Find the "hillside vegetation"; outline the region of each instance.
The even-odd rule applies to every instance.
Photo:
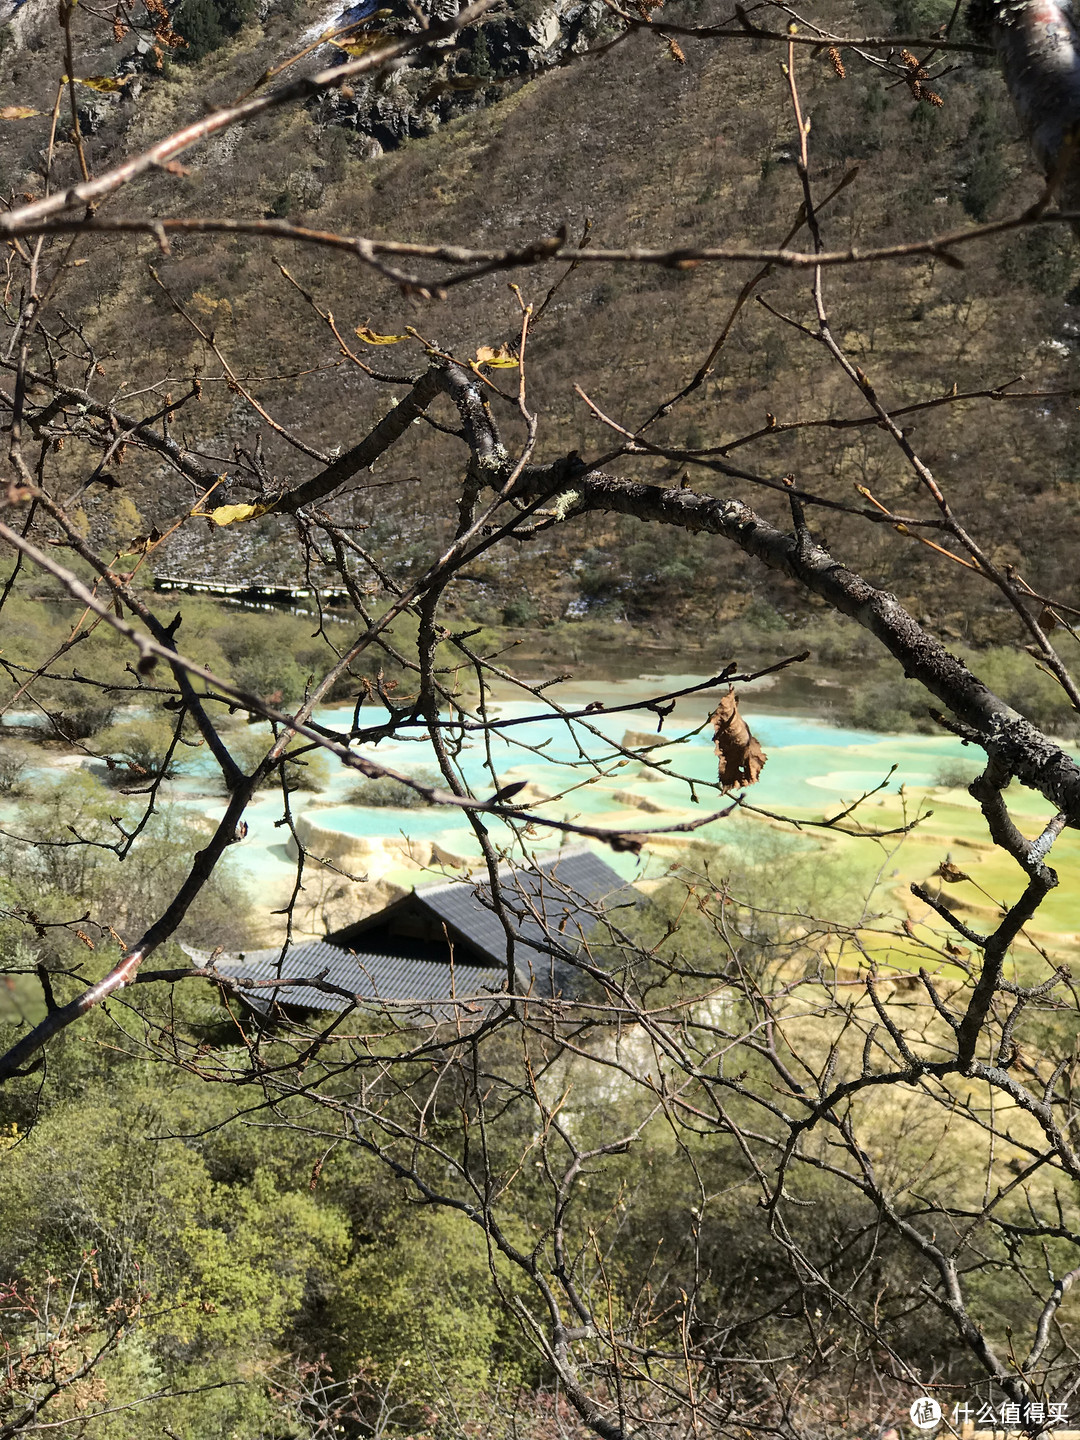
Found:
[[[594,245],[777,245],[799,206],[790,103],[774,45],[685,41],[680,64],[657,36],[637,34],[608,49],[599,24],[596,55],[469,93],[471,110],[373,160],[363,137],[317,107],[286,112],[191,152],[186,175],[142,181],[123,203],[131,210],[281,216],[348,233],[467,244],[516,243],[589,224]],[[182,304],[269,413],[319,451],[352,445],[388,406],[386,392],[343,359],[324,321],[279,271],[282,262],[348,338],[358,324],[392,335],[413,324],[424,338],[465,357],[515,335],[517,306],[508,278],[537,306],[560,271],[489,275],[430,302],[411,299],[340,251],[300,252],[278,240],[178,237],[167,256],[145,239],[85,240],[63,290],[111,385],[170,394],[198,371],[203,391],[174,421],[174,432],[228,463],[236,446],[257,446],[270,480],[294,482],[317,467],[282,442],[223,374],[220,361],[171,302]],[[998,563],[1015,563],[1038,590],[1073,598],[1072,526],[1077,509],[1075,336],[1080,323],[1073,239],[1057,227],[965,248],[961,270],[931,258],[829,271],[826,290],[836,333],[893,408],[958,392],[1040,391],[1035,399],[988,397],[941,406],[904,422],[954,504]],[[858,176],[822,212],[828,246],[885,244],[1016,211],[1038,194],[1039,182],[995,68],[977,57],[953,56],[935,83],[943,104],[914,100],[908,86],[851,56],[841,79],[826,53],[800,52],[800,81],[811,128],[811,174],[820,194],[857,166]],[[529,341],[530,401],[540,414],[538,456],[603,452],[611,442],[573,387],[631,430],[687,382],[724,326],[749,266],[708,264],[686,271],[581,267],[564,279]],[[454,592],[460,611],[535,629],[581,612],[716,644],[719,626],[747,612],[776,628],[797,616],[782,580],[759,577],[733,591],[742,560],[707,538],[647,535],[633,520],[591,516],[475,567]],[[810,317],[806,277],[775,272],[739,316],[708,380],[649,432],[657,443],[705,449],[788,422],[865,416],[866,404],[818,346],[776,316]],[[87,149],[96,168],[244,90],[327,15],[295,1],[224,16],[216,45],[177,51],[99,109]],[[830,547],[943,626],[945,635],[975,646],[1014,640],[1015,620],[995,594],[917,543],[820,511],[812,518]],[[445,436],[425,425],[335,503],[335,512],[363,522],[403,577],[446,537],[446,492],[459,462]],[[895,509],[917,508],[916,483],[887,434],[869,426],[764,433],[727,460],[849,502],[858,484]],[[39,48],[10,48],[0,65],[0,102],[39,107],[41,117],[2,125],[0,155],[16,191],[32,193],[57,77],[57,39],[43,19]],[[288,524],[271,516],[227,535],[182,533],[155,552],[156,568],[181,573],[296,574]],[[828,1],[813,18],[843,34],[932,31],[952,14],[939,0],[889,5]],[[135,456],[116,475],[139,526],[165,525],[192,497]],[[691,482],[782,515],[768,493],[695,467]],[[76,18],[87,69],[109,71],[132,43],[101,49],[97,21]],[[116,492],[87,492],[87,526],[120,534]],[[676,485],[686,466],[624,456],[619,473]],[[697,24],[725,20],[723,5],[677,0],[664,15]],[[415,363],[405,344],[365,355],[398,370]]]

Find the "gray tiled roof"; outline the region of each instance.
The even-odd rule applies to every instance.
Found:
[[[554,941],[575,950],[606,914],[618,926],[618,908],[636,903],[636,893],[601,859],[585,847],[562,851],[533,868],[517,867],[500,872],[499,892],[521,950],[528,946],[528,953],[518,957],[523,964],[547,968],[549,945]],[[496,965],[506,964],[506,937],[502,922],[491,907],[491,885],[471,880],[432,883],[415,889],[414,899]]]
[[[506,935],[500,919],[490,907],[491,886],[474,878],[426,884],[385,911],[318,941],[289,947],[283,959],[279,947],[218,959],[215,969],[238,982],[253,982],[247,993],[251,1003],[265,1009],[274,1001],[316,1010],[343,1011],[354,997],[362,1003],[417,1001],[415,1009],[450,1014],[448,1002],[458,997],[484,997],[505,989]],[[575,952],[606,917],[618,927],[638,894],[592,851],[580,846],[543,859],[535,868],[520,866],[500,872],[500,895],[516,938],[515,966],[526,987],[542,993],[569,994],[574,988],[573,967],[547,951],[551,943]],[[402,907],[418,907],[436,920],[436,930],[452,943],[414,940],[403,936],[374,935],[383,917],[401,912]],[[317,979],[348,993],[339,994],[310,985],[254,985],[258,981]],[[468,958],[467,963],[450,963],[455,947]],[[188,951],[199,964],[209,964],[207,955]]]
[[[352,953],[320,941],[289,947],[283,960],[280,947],[248,952],[234,958],[221,958],[214,967],[223,975],[240,983],[277,980],[319,979],[348,993],[344,996],[308,985],[254,986],[248,993],[252,1000],[267,1005],[270,1001],[312,1009],[340,1012],[348,1007],[351,996],[364,1003],[417,1001],[416,1009],[429,1009],[430,1003],[485,995],[502,988],[502,974],[475,966],[435,962],[408,955]]]

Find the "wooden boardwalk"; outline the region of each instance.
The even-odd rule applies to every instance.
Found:
[[[260,579],[243,582],[237,582],[207,578],[193,578],[171,575],[154,575],[154,589],[160,593],[176,592],[224,598],[243,603],[256,605],[293,604],[299,601],[317,599],[326,604],[332,605],[346,602],[349,598],[347,589],[342,585],[333,586],[291,585]]]

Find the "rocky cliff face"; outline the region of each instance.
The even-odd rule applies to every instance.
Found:
[[[398,145],[402,140],[427,135],[447,119],[496,101],[510,83],[554,66],[587,48],[600,31],[606,12],[601,0],[516,0],[444,49],[435,64],[407,65],[356,87],[354,91],[323,96],[316,104],[315,113],[323,123],[346,126],[365,138],[367,151],[374,156]],[[354,48],[376,34],[416,30],[417,21],[403,0],[391,0],[391,6],[364,20],[341,44]],[[437,0],[431,8],[437,16],[446,6]],[[337,18],[347,23],[349,11]]]
[[[30,42],[42,20],[50,10],[49,0],[0,0],[0,49],[25,48]]]
[[[476,27],[441,48],[435,62],[406,62],[390,72],[321,98],[312,105],[313,116],[322,124],[347,127],[361,138],[360,150],[373,157],[398,146],[403,140],[427,135],[448,119],[496,101],[512,83],[562,63],[587,48],[600,31],[607,13],[602,0],[511,0]],[[322,35],[336,35],[316,53],[316,63],[330,64],[366,50],[380,36],[415,32],[419,27],[418,8],[438,19],[457,8],[447,0],[425,0],[421,7],[393,0],[376,9],[377,0],[361,0],[349,8],[328,7],[322,17],[302,31],[298,24],[283,54],[303,48]],[[154,40],[163,17],[148,5],[145,28],[130,30],[124,54],[106,50],[82,60],[118,83],[111,93],[108,88],[79,90],[80,120],[84,133],[93,134],[123,105],[134,102],[162,64],[162,46]],[[207,31],[221,43],[235,32],[240,19],[265,18],[276,0],[167,0],[170,27],[188,42],[188,50],[175,52],[183,62],[208,53]],[[0,0],[0,51],[34,51],[41,43],[40,35],[55,23],[55,0]]]

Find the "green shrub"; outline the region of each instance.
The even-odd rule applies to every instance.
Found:
[[[539,618],[539,611],[534,601],[528,596],[521,596],[510,601],[504,608],[502,614],[502,624],[513,627],[524,627],[532,624]]]
[[[966,789],[978,775],[983,767],[976,762],[966,761],[954,757],[942,761],[934,776],[934,785],[941,788]]]
[[[322,791],[329,782],[331,765],[327,756],[320,750],[307,748],[310,742],[303,740],[294,740],[286,749],[283,762],[286,785],[290,791],[301,790]],[[273,742],[273,735],[268,724],[260,723],[243,727],[225,736],[226,745],[233,757],[246,773],[251,773],[266,755]],[[280,783],[281,766],[275,766],[261,781],[260,788],[277,787]]]
[[[894,29],[896,34],[921,34],[934,32],[949,21],[953,14],[954,7],[950,0],[898,0],[894,13]]]
[[[939,704],[918,682],[903,678],[892,659],[866,660],[834,703],[833,720],[872,731],[931,733],[940,729],[929,714]],[[957,653],[971,669],[998,697],[1041,728],[1069,737],[1080,731],[1080,722],[1060,685],[1023,651],[1000,646],[978,651],[958,648]]]
[[[366,781],[350,789],[345,798],[344,803],[363,807],[422,808],[430,804],[425,798],[405,783],[388,777]],[[410,772],[419,783],[431,786],[444,786],[444,780],[440,773],[432,768],[424,767]]]
[[[913,731],[930,732],[937,728],[928,713],[935,703],[932,697],[918,684],[888,673],[894,667],[882,665],[876,672],[871,669],[869,681],[851,685],[846,693],[846,701],[839,705],[839,718],[855,727],[873,731],[900,733]]]
[[[1005,188],[1007,172],[1002,156],[1003,134],[999,111],[989,96],[982,93],[976,106],[964,145],[967,158],[961,169],[962,201],[965,210],[975,221],[984,222],[990,217]]]
[[[14,796],[24,793],[27,771],[30,764],[31,753],[28,746],[9,742],[0,746],[0,794]]]
[[[165,770],[165,758],[173,741],[174,723],[159,712],[138,715],[120,720],[100,731],[94,738],[94,748],[117,763],[120,768],[110,772],[110,778],[128,784],[132,779],[149,778],[174,774],[189,752],[187,747],[177,747],[180,753],[174,753]]]
[[[1075,255],[1072,238],[1066,233],[1056,233],[1049,227],[1037,227],[1023,233],[1003,250],[999,263],[1002,275],[1012,285],[1023,285],[1037,293],[1053,297],[1062,295],[1069,290],[1075,268]]]
[[[92,686],[61,682],[50,687],[50,692],[43,701],[56,734],[65,740],[84,740],[111,722],[117,711],[117,703],[108,693]]]
[[[308,675],[291,655],[266,651],[248,657],[234,665],[233,678],[238,687],[273,705],[286,706],[299,702],[303,697]]]
[[[1067,735],[1076,734],[1078,727],[1078,719],[1067,696],[1056,680],[1036,663],[1026,652],[1003,645],[982,651],[962,651],[962,656],[971,669],[1000,698],[1041,728]]]
[[[173,26],[186,43],[185,48],[177,52],[176,58],[186,64],[195,64],[220,47],[225,41],[238,32],[254,11],[252,0],[183,0],[173,18]]]
[[[175,893],[190,869],[192,851],[202,846],[212,829],[209,821],[178,806],[159,807],[123,861],[109,850],[121,837],[120,825],[130,833],[145,809],[145,799],[130,801],[106,787],[86,769],[34,785],[32,795],[20,804],[14,833],[21,838],[0,837],[0,908],[15,913],[30,907],[47,921],[72,918],[82,905],[89,914],[91,936],[97,924],[108,924],[125,937],[136,938],[160,912],[164,898]],[[252,916],[247,895],[227,859],[219,863],[210,880],[187,912],[179,936],[210,948],[219,943],[230,949],[242,945],[250,934]],[[38,936],[27,931],[24,921],[0,921],[0,951],[10,948],[11,939],[21,937],[41,959],[91,964],[89,952],[70,930],[58,926]],[[89,844],[34,844],[38,840],[53,841],[75,833]],[[93,963],[107,964],[107,949],[98,944]]]

